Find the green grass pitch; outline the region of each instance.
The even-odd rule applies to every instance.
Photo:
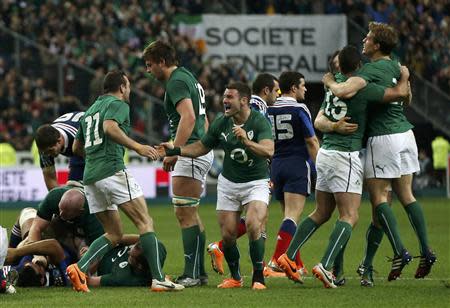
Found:
[[[419,200],[423,206],[427,221],[430,242],[438,257],[438,261],[427,278],[422,280],[414,280],[414,274],[418,263],[417,259],[404,269],[401,279],[391,282],[386,279],[390,266],[385,257],[393,255],[388,240],[384,238],[375,260],[374,266],[378,273],[375,277],[375,288],[361,288],[355,271],[363,253],[366,229],[370,220],[370,207],[367,201],[363,202],[360,212],[360,220],[349,242],[345,257],[345,268],[347,283],[344,287],[332,290],[323,288],[322,284],[317,280],[307,276],[304,285],[295,284],[285,278],[271,278],[266,280],[268,289],[263,291],[254,291],[250,289],[251,277],[251,263],[248,254],[248,241],[245,236],[239,240],[241,255],[241,270],[244,276],[244,289],[220,290],[215,288],[222,278],[210,269],[209,258],[206,254],[207,268],[209,275],[209,285],[205,287],[187,289],[179,293],[152,293],[146,288],[91,288],[91,293],[87,294],[76,293],[69,288],[18,288],[17,293],[13,295],[0,295],[0,307],[29,307],[42,306],[51,307],[78,306],[141,307],[145,306],[162,307],[287,307],[314,307],[318,306],[373,307],[450,307],[450,200],[441,198],[423,198]],[[158,236],[167,247],[168,255],[165,265],[165,273],[174,276],[181,273],[183,265],[183,256],[180,232],[171,206],[150,204],[150,212],[153,217]],[[328,241],[328,237],[336,216],[317,231],[302,250],[302,257],[309,270],[320,260]],[[394,202],[393,207],[399,222],[403,240],[412,255],[418,255],[418,243],[404,211],[398,202]],[[266,261],[270,258],[273,252],[277,232],[281,219],[281,212],[278,203],[271,203],[266,246]],[[200,211],[207,233],[207,243],[220,238],[213,204],[201,204]],[[0,224],[10,229],[16,218],[19,210],[4,210],[0,210]],[[136,233],[135,229],[128,219],[123,217],[126,233]],[[313,211],[313,204],[310,200],[304,210],[303,217]]]

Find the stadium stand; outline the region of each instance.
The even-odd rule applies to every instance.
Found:
[[[270,14],[345,14],[359,25],[366,26],[369,19],[395,24],[399,30],[401,44],[397,51],[398,56],[416,73],[439,87],[447,94],[450,90],[450,4],[446,0],[427,1],[381,0],[311,1],[307,0],[237,1],[141,1],[137,0],[104,2],[80,0],[74,1],[52,1],[46,0],[33,2],[15,1],[3,1],[0,7],[2,26],[29,39],[33,43],[21,45],[18,53],[14,37],[0,30],[1,41],[6,43],[0,46],[0,118],[0,134],[18,150],[30,149],[34,129],[43,123],[51,121],[59,114],[86,108],[101,91],[101,81],[105,71],[116,68],[124,69],[137,89],[161,99],[164,92],[160,84],[146,76],[140,57],[141,50],[149,42],[157,38],[173,41],[182,64],[195,73],[205,89],[210,120],[221,110],[220,96],[229,80],[250,82],[256,73],[235,63],[213,66],[202,61],[202,46],[186,36],[180,34],[175,25],[176,17],[182,14],[223,13]],[[143,138],[148,131],[154,131],[159,140],[167,139],[168,134],[166,122],[161,106],[154,103],[151,107],[138,95],[133,99],[132,120],[134,131]],[[55,70],[61,66],[65,77],[62,89],[57,83]],[[148,129],[148,108],[152,108],[152,127]],[[78,67],[84,66],[93,70],[94,76]],[[66,61],[62,66],[58,65],[62,55]]]

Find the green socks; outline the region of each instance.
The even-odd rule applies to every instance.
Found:
[[[262,271],[264,267],[263,263],[265,247],[265,241],[263,237],[261,236],[258,240],[252,241],[250,239],[249,243],[250,255],[254,270],[260,270]]]
[[[166,252],[160,252],[161,247],[158,241],[154,232],[148,232],[140,235],[140,242],[146,259],[149,265],[153,278],[161,281],[165,281],[165,276],[162,270],[162,266],[163,262],[159,257]]]
[[[223,253],[229,267],[232,278],[236,280],[240,280],[241,278],[239,263],[240,255],[239,250],[235,242],[232,246],[226,246],[224,242],[223,249]]]
[[[108,238],[104,235],[102,235],[93,242],[90,246],[88,250],[83,256],[77,263],[80,270],[85,273],[87,272],[90,264],[96,260],[100,260],[107,252],[113,248],[111,243]]]
[[[392,210],[387,203],[382,203],[376,207],[376,213],[378,220],[382,226],[384,231],[388,237],[394,252],[394,255],[397,256],[401,255],[402,251],[404,248],[403,244],[401,240],[399,231],[397,223]]]
[[[429,248],[426,226],[425,220],[422,208],[417,201],[405,206],[405,211],[406,211],[411,224],[419,240],[420,248],[421,255],[425,255]]]
[[[363,266],[368,267],[372,266],[374,257],[381,242],[384,234],[383,229],[378,228],[372,223],[371,223],[368,228],[366,234],[366,247],[363,260]]]
[[[309,238],[315,231],[319,227],[310,217],[306,217],[298,226],[294,236],[291,241],[286,253],[291,260],[295,260],[295,256],[298,250]]]
[[[207,276],[207,274],[205,268],[205,264],[204,260],[205,254],[206,236],[205,231],[201,231],[203,232],[200,232],[200,236],[199,255],[199,270],[200,276]]]
[[[334,263],[336,257],[347,243],[351,235],[352,231],[352,227],[349,223],[338,220],[335,225],[334,229],[330,236],[328,246],[324,255],[321,261],[322,264],[326,270],[330,270]]]
[[[184,268],[184,275],[196,279],[199,277],[200,271],[199,266],[200,262],[199,258],[201,253],[203,252],[200,248],[201,244],[200,235],[200,229],[198,225],[190,227],[181,229],[184,252],[185,267]]]

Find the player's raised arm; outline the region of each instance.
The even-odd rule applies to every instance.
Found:
[[[401,100],[406,104],[404,105],[409,105],[410,101],[410,96],[409,98],[410,92],[409,81],[409,71],[406,66],[401,66],[401,77],[396,86],[391,88],[386,88],[384,92],[383,103],[389,103]]]
[[[363,78],[355,76],[351,77],[343,83],[337,83],[331,73],[328,73],[323,76],[322,81],[326,87],[330,89],[334,95],[340,98],[345,99],[350,98],[356,94],[359,90],[365,87],[367,83]]]

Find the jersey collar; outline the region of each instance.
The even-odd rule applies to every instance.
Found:
[[[261,102],[262,103],[267,107],[267,105],[266,101],[259,96],[257,95],[251,95],[251,99],[253,100],[257,100]]]

